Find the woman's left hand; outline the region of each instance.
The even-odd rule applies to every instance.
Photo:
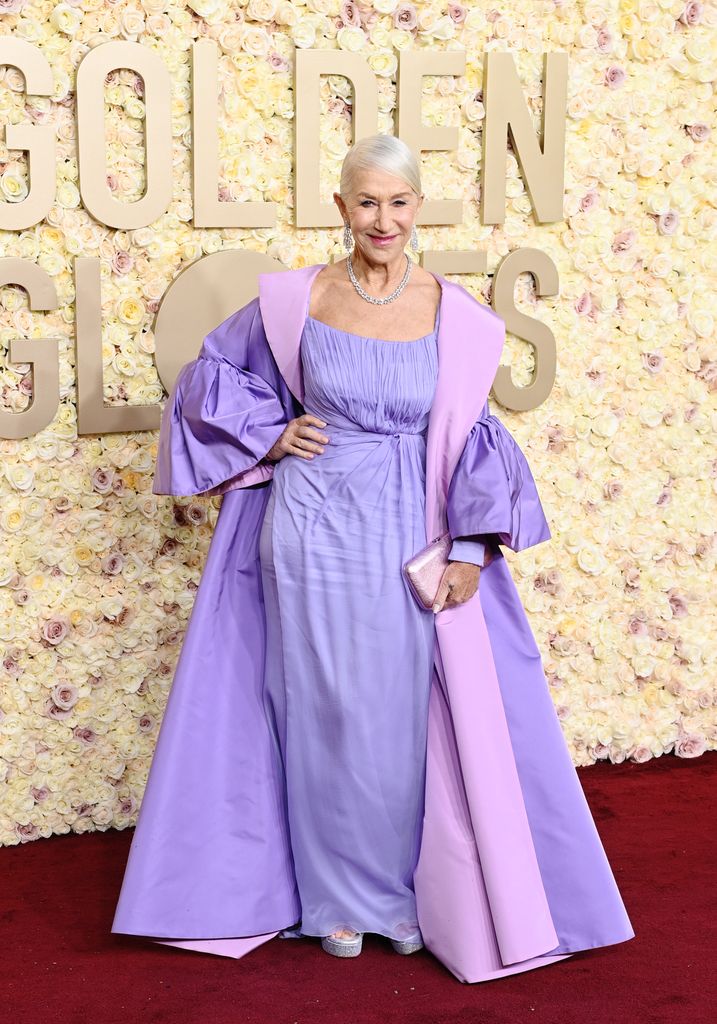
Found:
[[[471,598],[478,588],[478,584],[481,567],[469,562],[451,561],[444,571],[433,606],[433,611],[437,612],[460,604]]]

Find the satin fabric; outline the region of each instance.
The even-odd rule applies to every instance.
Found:
[[[267,629],[267,658],[263,694],[284,771],[292,856],[301,905],[301,934],[323,936],[342,928],[400,939],[415,933],[418,923],[412,877],[420,847],[424,792],[427,716],[435,643],[433,616],[415,602],[401,570],[404,562],[425,544],[425,466],[427,422],[436,384],[437,357],[435,332],[414,341],[390,342],[340,331],[307,317],[301,344],[306,409],[326,423],[320,430],[330,439],[311,460],[289,454],[278,462],[259,539]]]
[[[479,591],[468,602],[435,615],[436,645],[429,708],[422,845],[414,879],[418,917],[427,947],[461,981],[479,981],[540,966],[582,949],[624,941],[634,935],[561,733],[535,642],[499,544],[519,550],[550,537],[524,459],[498,420],[485,423],[485,406],[504,340],[505,323],[458,286],[436,275],[442,288],[438,381],[428,424],[426,460],[426,537],[436,536],[449,526],[490,539],[497,554],[481,572]],[[274,470],[264,457],[290,417],[300,414],[304,397],[299,344],[312,280],[322,265],[260,276],[260,295],[205,338],[199,358],[213,364],[181,374],[163,414],[155,494],[226,493],[166,707],[112,929],[238,956],[297,921],[300,909],[283,806],[283,781],[264,722],[261,697],[266,634],[257,542]],[[187,394],[198,411],[186,445],[183,436]],[[210,373],[207,391],[192,391],[195,373]],[[246,373],[259,401],[240,406],[253,392],[235,384]],[[474,468],[453,479],[460,463]],[[499,485],[486,490],[487,477]]]

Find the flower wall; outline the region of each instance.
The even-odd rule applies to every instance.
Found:
[[[62,3],[0,0],[0,31],[38,47],[53,69],[53,98],[25,97],[22,74],[0,67],[1,122],[56,125],[58,151],[56,200],[47,219],[26,231],[0,233],[0,256],[32,260],[51,276],[61,300],[56,311],[30,314],[23,289],[0,289],[0,409],[10,413],[25,410],[33,393],[30,366],[7,361],[9,339],[60,336],[61,407],[53,424],[26,441],[1,440],[0,579],[0,844],[133,824],[221,499],[156,497],[151,491],[157,432],[77,436],[72,259],[81,255],[102,259],[104,401],[154,404],[165,399],[153,360],[153,320],[164,292],[182,268],[208,253],[237,247],[267,253],[292,269],[343,256],[341,228],[297,229],[292,225],[293,60],[296,47],[360,51],[379,80],[379,131],[393,133],[397,55],[402,48],[465,49],[466,75],[424,78],[423,121],[459,126],[459,149],[422,157],[423,190],[429,199],[463,197],[462,225],[417,227],[422,251],[479,249],[488,252],[488,274],[454,277],[482,301],[491,302],[491,273],[506,254],[522,246],[544,250],[559,269],[559,295],[541,297],[526,274],[516,289],[516,307],[549,325],[557,340],[559,372],[549,400],[530,413],[512,413],[491,402],[530,460],[552,530],[552,541],[507,558],[542,652],[552,696],[575,763],[648,759],[670,752],[688,758],[717,747],[715,574],[717,507],[715,276],[716,175],[714,143],[715,7],[671,0],[416,2],[340,3],[336,0],[191,0],[80,0]],[[74,88],[77,65],[90,48],[112,39],[136,41],[156,51],[172,74],[173,199],[168,212],[149,228],[119,232],[97,223],[82,207],[78,185]],[[537,224],[514,155],[509,152],[505,224],[485,227],[479,217],[483,56],[490,48],[512,51],[537,130],[541,118],[543,53],[563,50],[569,57],[564,221]],[[221,198],[276,202],[276,228],[193,229],[190,187],[190,61],[192,41],[210,36],[219,45]],[[106,85],[107,174],[111,190],[128,201],[144,190],[143,89],[136,73],[118,69]],[[322,79],[321,200],[330,202],[351,137],[351,84],[337,75]],[[24,154],[0,149],[0,196],[16,203],[28,192]],[[530,380],[533,346],[509,336],[504,355],[518,385]]]

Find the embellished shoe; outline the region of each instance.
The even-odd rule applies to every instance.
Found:
[[[344,957],[353,957],[357,956],[361,953],[362,945],[363,933],[355,932],[351,937],[339,937],[335,932],[328,936],[322,937],[321,942],[324,951],[335,956]],[[337,929],[337,931],[353,931],[353,929]]]
[[[416,929],[415,931],[404,939],[392,939],[390,940],[394,950],[400,954],[406,955],[416,952],[425,946],[422,937],[420,930]]]

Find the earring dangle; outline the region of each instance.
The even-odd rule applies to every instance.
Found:
[[[412,227],[410,239],[410,245],[413,251],[416,252],[418,251],[419,245],[415,224]]]
[[[349,223],[344,223],[344,230],[343,243],[347,252],[351,252],[353,248],[354,242]]]

